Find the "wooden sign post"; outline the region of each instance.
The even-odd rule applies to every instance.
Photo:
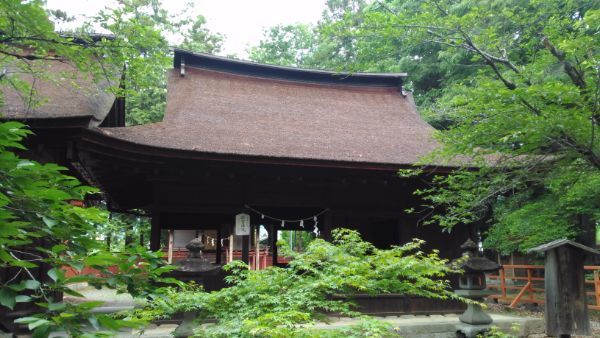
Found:
[[[599,251],[566,239],[560,239],[529,250],[531,252],[545,252],[545,314],[546,332],[547,336],[569,337],[573,334],[580,335],[591,335],[588,313],[584,277],[584,259],[586,254],[600,254]]]

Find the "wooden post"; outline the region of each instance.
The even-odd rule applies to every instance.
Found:
[[[248,235],[244,235],[246,236],[241,236],[242,240],[242,261],[247,264],[250,265],[249,257],[250,243],[250,236]]]
[[[507,294],[506,292],[506,288],[505,273],[504,268],[501,268],[500,271],[500,278],[501,290],[501,294],[503,298],[506,298]]]
[[[233,252],[234,240],[234,236],[232,233],[229,237],[229,241],[228,256],[228,263],[232,261],[233,261]]]
[[[600,254],[597,250],[590,248],[578,243],[563,239],[548,243],[532,249],[530,251],[545,252],[545,311],[546,333],[549,336],[569,337],[573,334],[580,335],[590,335],[591,331],[588,313],[584,274],[584,254]]]
[[[220,226],[217,230],[216,237],[217,237],[216,242],[216,253],[215,264],[221,264],[222,260],[222,244],[221,246],[222,234],[221,228]]]
[[[260,225],[256,226],[253,232],[254,240],[255,254],[254,261],[255,266],[255,270],[260,270],[260,248],[259,239]]]
[[[527,268],[527,279],[529,286],[528,290],[529,292],[529,297],[530,301],[533,301],[534,299],[533,285],[532,274],[532,270],[531,268]]]
[[[321,236],[324,240],[329,241],[331,240],[331,233],[333,226],[333,217],[332,212],[331,210],[327,210],[324,214],[324,216],[323,225],[321,231],[322,235]]]
[[[583,258],[575,250],[568,247],[559,247],[554,250],[548,251],[546,255],[545,273],[546,313],[546,330],[548,335],[558,336],[574,334],[589,335],[591,334],[587,310],[583,273]]]
[[[271,224],[270,229],[270,234],[269,238],[272,250],[272,266],[277,266],[278,260],[277,240],[278,235],[277,234],[277,230],[275,226]]]
[[[594,291],[595,299],[596,303],[595,304],[596,306],[600,306],[600,277],[599,272],[598,270],[594,270]]]
[[[159,251],[160,249],[161,232],[160,215],[156,210],[152,214],[151,225],[150,246],[150,250],[153,251]]]
[[[169,235],[168,240],[168,257],[167,261],[170,265],[172,263],[173,255],[174,230],[173,229],[169,229],[168,232]]]

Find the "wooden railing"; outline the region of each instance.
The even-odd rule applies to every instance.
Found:
[[[487,276],[489,280],[488,288],[500,292],[487,297],[497,301],[509,303],[511,308],[520,303],[527,303],[544,304],[544,266],[540,265],[503,265],[496,276],[492,274]],[[585,282],[588,298],[588,309],[600,310],[600,266],[585,266],[586,276]],[[589,276],[590,271],[592,275]]]

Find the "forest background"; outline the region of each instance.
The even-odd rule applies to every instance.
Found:
[[[599,30],[598,2],[586,0],[554,1],[424,1],[420,0],[396,1],[329,0],[318,25],[300,24],[275,26],[266,30],[264,40],[248,51],[250,60],[271,64],[351,72],[407,72],[409,76],[407,90],[412,91],[423,118],[439,131],[436,136],[442,146],[439,151],[422,160],[423,164],[455,165],[458,169],[450,176],[421,176],[432,188],[417,192],[425,201],[422,208],[409,212],[419,213],[422,225],[434,224],[449,232],[457,224],[476,224],[480,229],[485,246],[505,254],[522,251],[557,238],[573,238],[593,246],[600,213],[600,144],[597,137],[599,88],[598,52]],[[144,79],[132,79],[132,90],[127,93],[128,125],[160,121],[164,112],[166,87],[164,72],[170,65],[166,47],[151,65],[145,65]],[[186,31],[181,48],[217,54],[224,37],[203,28],[204,18],[198,17],[190,28],[184,31],[185,21],[174,21],[154,2],[154,13],[147,16],[145,25],[161,32],[165,46],[164,32]],[[414,170],[400,175],[420,175],[419,170]]]
[[[569,237],[590,245],[600,218],[600,143],[597,130],[600,119],[600,64],[599,60],[600,10],[597,0],[518,0],[486,1],[458,0],[358,1],[330,0],[320,22],[315,27],[302,24],[272,27],[259,45],[248,51],[252,61],[351,72],[407,72],[411,75],[407,90],[412,90],[423,117],[435,128],[440,149],[421,161],[423,165],[450,165],[456,168],[451,175],[438,176],[424,175],[419,169],[399,171],[400,176],[417,175],[432,186],[416,193],[424,199],[422,208],[409,211],[421,214],[421,222],[448,231],[460,224],[476,224],[482,232],[485,246],[503,253],[517,252],[557,238]],[[45,11],[41,1],[2,0],[0,21],[1,84],[32,95],[30,86],[18,76],[31,73],[31,62],[51,58],[50,50],[99,78],[108,75],[106,65],[126,65],[125,84],[110,89],[127,99],[127,125],[157,122],[163,117],[166,98],[165,70],[171,66],[171,48],[167,36],[172,33],[184,36],[179,47],[199,52],[218,53],[224,37],[205,28],[205,18],[169,14],[158,0],[125,0],[105,10],[72,32],[55,33],[53,21],[71,20],[65,11]],[[61,167],[20,159],[13,151],[30,132],[17,122],[7,122],[0,127],[2,158],[0,260],[26,274],[39,261],[56,266],[70,265],[77,270],[88,264],[104,271],[108,265],[119,265],[125,272],[101,279],[85,278],[88,283],[119,288],[140,296],[153,291],[147,277],[158,279],[168,268],[161,267],[160,257],[144,248],[148,222],[138,216],[109,214],[100,208],[78,208],[64,202],[95,191],[64,175]],[[2,285],[0,303],[7,307],[34,301],[61,315],[50,318],[34,317],[22,321],[39,332],[57,326],[74,328],[82,316],[88,316],[85,306],[57,304],[47,297],[52,292],[74,293],[66,285],[71,282],[55,267],[48,273],[53,283],[41,283],[34,279],[15,285]],[[58,244],[40,250],[44,255],[24,258],[17,249],[45,237],[51,238]],[[99,316],[100,325],[111,328],[132,325],[132,321]],[[101,27],[114,37],[90,38],[94,27]],[[33,52],[26,55],[19,52],[24,44]],[[145,268],[134,264],[138,258],[148,263]],[[109,235],[125,228],[121,237]]]

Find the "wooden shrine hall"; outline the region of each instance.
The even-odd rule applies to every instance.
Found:
[[[275,243],[277,231],[290,229],[318,231],[327,239],[334,226],[358,229],[365,238],[380,248],[402,243],[416,237],[426,240],[430,247],[439,249],[444,256],[453,257],[459,254],[458,244],[468,236],[463,228],[448,234],[435,227],[418,227],[418,216],[409,215],[404,210],[421,204],[412,193],[423,184],[417,180],[397,178],[396,170],[408,167],[438,146],[432,138],[433,128],[420,118],[410,93],[403,90],[404,74],[347,74],[267,65],[175,50],[173,69],[168,72],[168,93],[166,113],[162,122],[128,127],[93,127],[84,129],[75,146],[77,166],[87,181],[105,191],[111,211],[143,210],[152,216],[151,248],[157,250],[165,240],[164,229],[189,230],[213,230],[216,237],[216,263],[222,262],[222,239],[230,236],[237,213],[249,213],[252,227],[262,225],[268,230],[273,256],[277,258]],[[442,171],[448,168],[431,168]]]
[[[81,112],[62,117],[58,108],[52,116],[32,115],[24,119],[38,136],[31,142],[39,144],[52,143],[55,156],[51,159],[67,166],[79,177],[102,190],[110,211],[144,213],[152,217],[151,248],[157,251],[167,244],[170,230],[191,233],[210,231],[213,241],[216,264],[224,261],[223,239],[231,239],[236,214],[249,214],[252,230],[262,226],[269,234],[268,241],[273,259],[277,263],[276,236],[280,230],[310,230],[328,239],[333,228],[340,227],[358,229],[365,239],[382,248],[402,243],[416,237],[426,240],[428,248],[438,248],[444,257],[460,256],[459,245],[469,236],[467,227],[443,234],[436,226],[418,226],[420,215],[408,214],[405,210],[422,205],[413,192],[425,184],[418,179],[398,178],[397,170],[409,167],[438,146],[432,138],[434,129],[419,116],[411,94],[402,88],[406,74],[341,73],[266,65],[175,49],[173,68],[168,73],[168,93],[166,112],[162,122],[124,127],[124,102],[120,99],[103,96],[103,105],[79,105]],[[248,260],[249,236],[240,237],[244,260]],[[447,172],[449,168],[431,166],[426,172]]]

